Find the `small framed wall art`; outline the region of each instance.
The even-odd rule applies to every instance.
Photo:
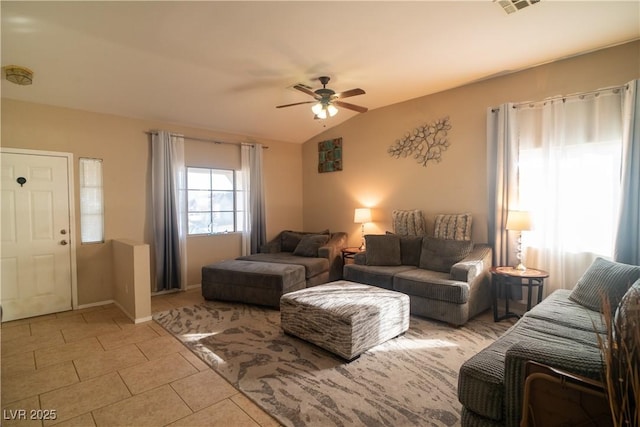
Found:
[[[318,172],[320,173],[327,172],[342,171],[342,137],[318,142]]]

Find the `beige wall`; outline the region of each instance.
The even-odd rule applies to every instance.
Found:
[[[112,251],[114,282],[114,301],[134,323],[138,323],[150,320],[152,314],[151,309],[151,299],[150,248],[148,244],[143,244],[127,239],[115,239],[111,241]]]
[[[391,209],[423,209],[430,225],[436,213],[472,212],[474,219],[473,239],[479,242],[487,241],[486,221],[487,215],[485,125],[487,108],[511,101],[539,100],[549,96],[579,92],[625,83],[640,76],[640,41],[503,76],[361,114],[301,145],[265,140],[254,141],[270,146],[264,153],[268,238],[285,228],[311,230],[329,228],[334,231],[348,231],[352,245],[359,244],[360,226],[353,223],[353,209],[363,206],[373,206],[374,223],[367,225],[366,232],[374,233],[390,230]],[[150,244],[153,258],[150,217],[150,142],[145,130],[166,129],[191,136],[230,141],[249,141],[246,137],[178,126],[162,122],[141,120],[2,99],[1,146],[73,153],[76,167],[76,201],[78,200],[77,159],[81,157],[103,158],[105,186],[105,244],[80,245],[77,235],[78,302],[83,305],[114,299],[111,239],[122,238]],[[448,115],[452,125],[449,137],[451,145],[440,163],[431,163],[425,168],[410,159],[394,159],[387,155],[387,148],[408,131]],[[236,257],[240,252],[240,237],[233,234],[188,238],[188,283],[199,284],[201,266],[222,259]],[[186,159],[189,166],[228,167],[228,163],[239,164],[238,147],[187,140]],[[317,142],[334,137],[344,137],[344,170],[340,172],[317,174]],[[76,230],[79,231],[79,213],[76,205]]]
[[[227,141],[250,141],[247,137],[184,127],[156,121],[147,121],[30,103],[2,98],[1,137],[0,143],[3,147],[66,152],[74,154],[76,235],[80,230],[79,220],[77,164],[79,157],[103,158],[106,244],[81,245],[77,234],[78,303],[82,305],[112,300],[114,296],[114,279],[111,240],[121,238],[151,244],[151,255],[153,260],[153,244],[151,235],[150,196],[150,139],[144,132],[153,129],[165,129],[191,136]],[[265,187],[267,202],[266,208],[268,237],[273,236],[283,228],[300,228],[302,224],[302,184],[301,145],[269,140],[250,140],[270,146],[264,153]],[[219,236],[193,237],[188,239],[188,283],[200,284],[200,269],[202,265],[222,259],[235,257],[240,254],[240,237],[234,234]],[[231,167],[239,166],[239,148],[235,145],[224,145],[188,140],[185,144],[186,163],[191,166],[229,167],[226,162],[234,163]]]
[[[360,226],[353,223],[354,208],[366,206],[372,207],[373,223],[366,225],[365,233],[383,233],[391,228],[391,210],[396,209],[422,209],[427,219],[428,232],[432,230],[433,218],[437,213],[473,213],[473,241],[487,242],[486,112],[488,108],[506,102],[533,101],[556,95],[564,95],[622,84],[640,77],[640,42],[634,42],[496,78],[487,80],[360,114],[304,143],[303,161],[304,228],[309,230],[325,228],[348,231],[350,244],[359,246]],[[396,140],[419,125],[430,122],[447,116],[453,126],[449,134],[450,148],[444,152],[441,163],[429,162],[425,168],[411,158],[394,159],[386,151]],[[317,142],[337,137],[343,137],[343,171],[318,174],[317,169]]]

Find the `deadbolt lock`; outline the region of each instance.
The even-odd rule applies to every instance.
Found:
[[[60,234],[65,235],[67,233],[66,229],[62,229],[61,231],[60,229]]]

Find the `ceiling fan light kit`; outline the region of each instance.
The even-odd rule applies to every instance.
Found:
[[[334,106],[330,104],[326,104],[321,102],[317,102],[319,103],[314,104],[311,109],[317,118],[321,119],[325,119],[328,117],[333,117],[338,113],[338,109]]]
[[[323,87],[314,91],[307,86],[301,83],[293,86],[293,88],[313,97],[316,101],[306,101],[276,106],[276,108],[281,108],[304,104],[314,104],[311,108],[316,118],[320,119],[324,119],[335,116],[339,110],[337,106],[362,113],[368,111],[367,108],[341,101],[338,99],[365,94],[365,91],[359,88],[353,89],[339,93],[337,93],[333,90],[325,87],[331,78],[324,76],[318,78]]]

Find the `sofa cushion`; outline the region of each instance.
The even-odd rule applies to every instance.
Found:
[[[391,290],[393,289],[393,278],[395,274],[405,271],[416,269],[416,267],[403,265],[397,266],[369,266],[358,264],[346,264],[343,270],[344,279],[350,281],[359,283],[368,284]]]
[[[329,260],[325,258],[307,257],[297,256],[287,252],[281,252],[277,253],[261,253],[238,257],[236,259],[241,260],[287,264],[301,265],[301,266],[305,267],[305,278],[308,279],[325,272],[329,272]]]
[[[611,261],[598,257],[586,271],[578,281],[570,296],[570,299],[584,306],[593,310],[602,311],[603,296],[607,297],[613,312],[628,289],[640,276],[640,266],[636,266],[619,263]]]
[[[308,257],[318,257],[318,249],[322,246],[326,244],[329,239],[329,235],[323,234],[307,234],[303,236],[293,252],[293,255]]]
[[[389,234],[385,235],[365,235],[366,249],[366,264],[370,266],[396,266],[401,265],[401,259],[400,240],[397,235]]]
[[[443,301],[459,304],[463,304],[467,302],[469,297],[469,286],[467,282],[452,281],[449,274],[435,271],[417,268],[397,273],[394,278],[393,283],[393,289],[410,295],[434,300]]]
[[[561,289],[555,291],[550,295],[544,299],[544,304],[537,304],[523,316],[544,320],[576,329],[583,330],[591,332],[595,330],[600,333],[605,333],[606,329],[606,325],[599,312],[589,309],[569,299],[571,290]]]
[[[450,272],[452,266],[466,257],[471,251],[474,244],[470,241],[461,241],[445,239],[438,239],[430,237],[424,237],[422,243],[422,247],[419,267],[425,269],[448,273]]]
[[[441,214],[436,216],[435,221],[434,237],[442,239],[465,240],[471,240],[471,234],[472,216],[469,212],[464,214],[457,214],[453,215],[449,214]]]

